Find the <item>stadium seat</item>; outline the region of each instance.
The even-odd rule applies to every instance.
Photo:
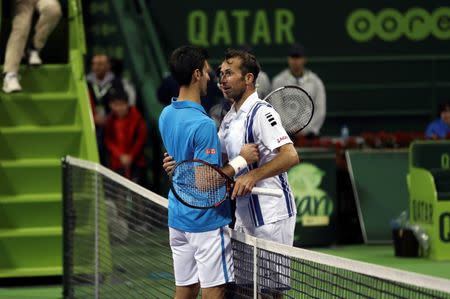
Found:
[[[430,249],[428,253],[428,257],[435,260],[450,260],[450,141],[415,141],[410,145],[409,152],[409,171],[407,179],[410,198],[409,202],[410,220],[411,224],[418,224],[425,230],[429,237]]]

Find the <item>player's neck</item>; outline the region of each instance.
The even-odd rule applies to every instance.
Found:
[[[254,88],[247,88],[245,92],[243,94],[240,100],[236,101],[234,106],[237,112],[240,108],[248,98],[249,97],[257,90]]]
[[[181,86],[179,90],[178,101],[190,101],[195,102],[199,104],[201,104],[200,95],[200,91],[196,88],[184,86]]]

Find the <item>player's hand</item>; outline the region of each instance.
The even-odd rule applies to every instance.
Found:
[[[172,156],[170,156],[166,151],[164,154],[163,163],[163,167],[168,176],[169,175],[171,174],[176,163]]]
[[[123,166],[127,167],[131,165],[131,159],[130,155],[125,154],[121,154],[119,158]]]
[[[240,154],[247,162],[247,164],[251,164],[258,161],[259,159],[259,150],[257,145],[255,144],[244,144],[244,145],[241,149]]]
[[[256,177],[254,176],[254,172],[250,172],[246,174],[241,176],[240,176],[236,179],[231,197],[233,200],[237,197],[242,196],[249,194],[255,185],[257,181]]]

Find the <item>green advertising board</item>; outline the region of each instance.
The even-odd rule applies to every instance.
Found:
[[[245,43],[252,45],[260,57],[286,56],[286,46],[295,42],[303,42],[311,54],[318,56],[367,55],[418,54],[427,53],[448,54],[450,49],[450,6],[448,1],[386,1],[347,1],[332,5],[329,1],[258,1],[254,0],[221,2],[205,0],[191,1],[167,0],[165,1],[149,1],[151,12],[160,31],[160,36],[168,48],[172,49],[182,44],[192,44],[207,47],[211,52],[213,57],[221,57],[226,48]]]
[[[424,230],[428,236],[428,241],[429,249],[423,254],[434,260],[450,260],[450,151],[450,141],[444,140],[442,141],[416,141],[410,145],[410,154],[409,183],[410,197],[409,206],[411,223],[420,225]]]
[[[336,242],[336,216],[337,212],[336,189],[336,156],[335,151],[331,151],[324,149],[298,148],[297,150],[300,156],[301,162],[297,165],[290,169],[288,173],[289,183],[293,191],[297,208],[297,222],[295,232],[294,245],[299,247],[312,246],[319,246],[330,245]]]
[[[408,210],[408,194],[406,178],[408,171],[408,151],[405,149],[388,149],[384,150],[346,150],[346,159],[351,179],[363,236],[365,243],[392,243],[392,234],[391,221],[399,217],[400,213]]]

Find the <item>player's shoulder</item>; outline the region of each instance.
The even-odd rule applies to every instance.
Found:
[[[272,105],[265,101],[261,99],[258,99],[253,106],[252,109],[257,109],[256,113],[260,113],[262,111],[272,110],[274,109]]]
[[[263,118],[267,118],[268,115],[272,115],[277,113],[276,112],[272,105],[271,105],[265,101],[261,100],[258,100],[253,107],[252,110],[254,110],[254,114],[256,118],[260,119]]]

